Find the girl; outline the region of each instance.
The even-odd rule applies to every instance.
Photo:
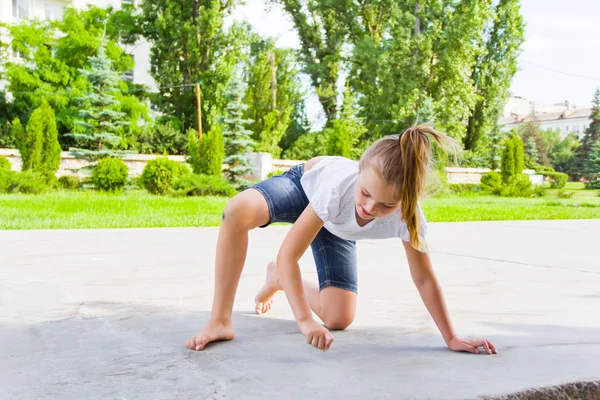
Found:
[[[425,305],[450,349],[478,353],[481,346],[488,354],[497,353],[494,346],[489,340],[459,338],[453,329],[441,290],[434,274],[425,245],[426,221],[417,202],[424,190],[431,151],[430,139],[445,147],[456,144],[453,140],[426,125],[406,129],[401,135],[382,138],[369,147],[358,162],[341,157],[318,157],[292,168],[281,176],[270,178],[251,187],[234,197],[225,208],[219,233],[216,257],[215,289],[210,322],[185,343],[190,350],[202,350],[209,342],[234,339],[231,317],[234,299],[247,252],[248,230],[275,222],[288,222],[294,224],[284,240],[275,261],[268,265],[265,285],[256,297],[256,312],[260,314],[270,310],[273,296],[279,290],[284,290],[298,325],[308,344],[322,350],[328,350],[334,340],[329,330],[346,329],[355,317],[357,293],[357,270],[355,240],[398,237],[404,245],[413,280]],[[310,244],[318,273],[319,286],[302,280],[298,262]],[[325,327],[314,319],[312,311],[320,318]]]

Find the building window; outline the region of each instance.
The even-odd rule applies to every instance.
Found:
[[[62,19],[63,11],[63,7],[59,5],[47,4],[45,4],[45,18],[48,20],[60,20]]]
[[[17,18],[24,19],[28,18],[28,0],[12,0],[13,12],[13,17]]]
[[[568,133],[569,131],[569,126],[566,126],[565,128],[565,132]]]
[[[121,0],[121,5],[127,4],[133,6],[135,5],[134,0]]]

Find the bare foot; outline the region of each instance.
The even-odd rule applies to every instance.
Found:
[[[255,312],[260,315],[267,312],[271,309],[273,301],[273,297],[276,292],[282,289],[279,279],[277,265],[273,260],[267,265],[267,274],[265,283],[263,287],[255,297]]]
[[[197,334],[189,339],[186,343],[186,347],[193,350],[203,350],[206,345],[211,342],[232,340],[234,337],[234,331],[231,324],[224,324],[217,322],[210,321],[207,325],[202,328]]]

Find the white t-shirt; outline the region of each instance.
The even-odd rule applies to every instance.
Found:
[[[354,194],[354,189],[357,182],[359,169],[358,162],[342,157],[325,157],[312,167],[309,171],[305,171],[301,179],[301,184],[315,212],[324,223],[324,227],[329,231],[340,238],[348,240],[369,239],[399,238],[410,243],[410,237],[408,229],[402,217],[399,209],[385,217],[375,219],[362,227],[357,223],[356,216]],[[424,240],[428,224],[419,205],[418,210],[421,218],[420,225],[420,235]]]

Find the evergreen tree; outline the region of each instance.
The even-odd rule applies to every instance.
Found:
[[[587,189],[600,189],[600,141],[598,141],[591,146],[591,147],[588,159],[585,160],[583,172],[583,176],[586,180],[585,185]]]
[[[530,137],[527,142],[525,152],[526,158],[526,162],[525,162],[528,168],[533,168],[536,163],[537,165],[538,153],[536,146],[535,139],[532,137]]]
[[[598,88],[593,101],[592,114],[591,116],[592,122],[586,131],[585,134],[581,140],[581,144],[577,150],[575,157],[574,174],[578,178],[580,174],[587,178],[586,174],[593,169],[593,166],[595,161],[592,149],[594,145],[600,141],[600,88]]]
[[[515,135],[512,139],[513,143],[514,159],[515,164],[514,165],[514,170],[513,175],[517,175],[522,173],[524,168],[524,148],[523,143],[519,137]]]
[[[222,129],[218,124],[213,124],[209,132],[204,135],[200,143],[197,132],[191,129],[188,134],[188,154],[187,161],[192,167],[193,173],[198,174],[217,176],[221,176],[222,172],[222,166],[224,155],[224,147]]]
[[[32,170],[45,176],[48,181],[53,179],[60,166],[61,152],[56,124],[55,114],[49,104],[44,100],[39,108],[34,110],[27,124],[20,149],[22,160],[22,170]],[[20,124],[16,119],[13,126],[16,128],[15,135],[19,135]]]
[[[243,177],[251,173],[254,169],[250,165],[250,160],[247,155],[253,150],[255,143],[251,138],[252,132],[245,127],[254,121],[243,118],[244,113],[248,106],[242,103],[244,95],[242,85],[238,79],[234,79],[231,85],[227,95],[229,102],[226,108],[226,115],[222,120],[225,127],[223,131],[223,135],[225,139],[225,162],[227,166],[225,170],[225,174],[229,181],[234,184],[241,186],[247,182]]]
[[[508,139],[505,144],[505,146],[502,154],[501,167],[501,172],[502,178],[504,183],[507,183],[514,174],[516,164],[514,147],[514,143],[512,139]]]
[[[76,159],[84,159],[91,163],[96,162],[100,159],[109,157],[120,158],[131,152],[113,149],[120,143],[121,139],[116,133],[117,128],[131,124],[123,119],[127,114],[113,110],[121,103],[115,98],[115,93],[119,93],[118,85],[121,77],[112,67],[112,61],[105,55],[105,43],[99,48],[97,56],[93,56],[88,59],[91,69],[81,71],[90,84],[88,96],[84,99],[88,108],[79,110],[79,115],[82,119],[75,122],[84,132],[68,134],[78,142],[79,147],[69,149]]]

